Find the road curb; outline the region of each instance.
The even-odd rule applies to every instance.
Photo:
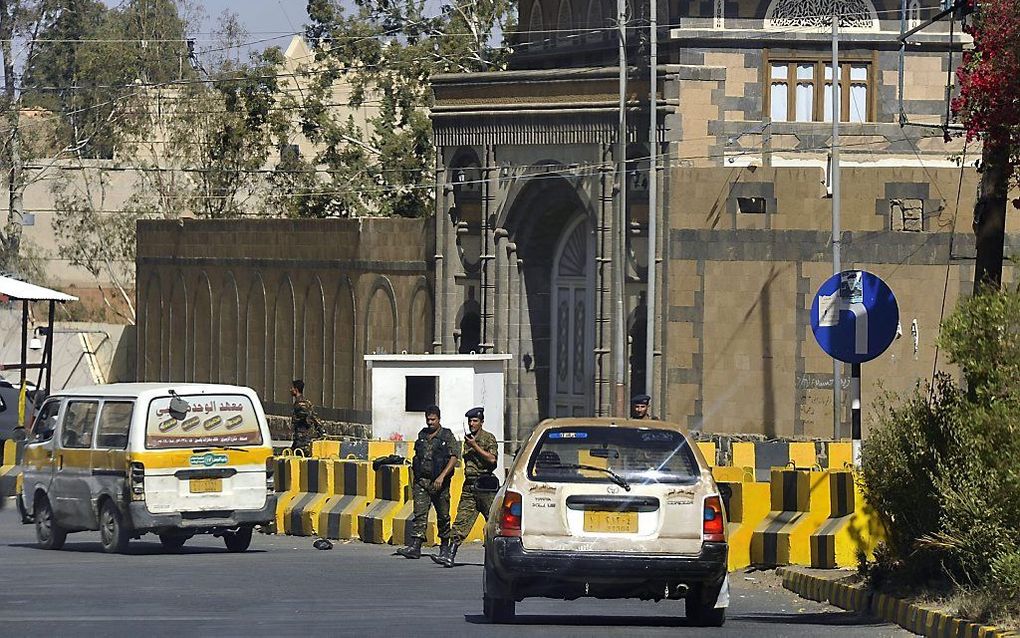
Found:
[[[792,567],[781,567],[777,570],[782,579],[783,587],[806,599],[828,603],[849,611],[863,612],[896,624],[913,633],[931,638],[1020,638],[1020,633],[982,625],[957,618],[935,610],[925,608],[888,595],[870,591],[862,586],[842,583],[810,574],[806,571]]]

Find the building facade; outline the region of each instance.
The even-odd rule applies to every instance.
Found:
[[[436,211],[436,291],[434,352],[512,352],[506,403],[507,438],[522,438],[542,417],[623,412],[615,385],[622,378],[628,395],[648,391],[656,414],[710,432],[743,432],[774,436],[832,436],[832,364],[813,341],[808,313],[814,292],[831,272],[831,15],[839,14],[843,268],[866,268],[887,279],[900,300],[902,338],[864,372],[865,408],[872,406],[878,387],[904,391],[941,364],[934,343],[941,317],[971,285],[974,244],[970,229],[980,149],[946,133],[947,87],[967,39],[943,21],[915,35],[901,65],[899,34],[941,10],[935,1],[841,0],[727,0],[659,3],[656,127],[651,132],[647,4],[630,2],[627,21],[626,126],[621,128],[616,4],[598,0],[519,0],[520,29],[508,71],[435,76],[433,120],[438,156]],[[653,378],[645,379],[649,218],[657,219]],[[613,337],[623,316],[627,356],[614,356]],[[648,176],[655,169],[659,207],[649,209]],[[652,144],[659,155],[654,169],[648,164]],[[620,211],[619,189],[626,189],[627,207]],[[622,283],[612,272],[624,260]]]

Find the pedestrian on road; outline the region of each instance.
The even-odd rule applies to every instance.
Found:
[[[448,551],[450,531],[450,481],[458,456],[459,445],[452,431],[442,426],[440,420],[441,413],[438,406],[430,405],[424,411],[426,427],[419,431],[414,447],[412,466],[414,481],[412,486],[413,504],[413,519],[411,536],[408,545],[397,550],[397,554],[410,559],[420,559],[422,542],[424,542],[430,506],[435,508],[439,535],[441,540],[441,553],[445,555]]]
[[[631,418],[641,420],[646,419],[651,420],[655,418],[649,413],[650,397],[648,394],[638,394],[631,398]]]
[[[295,451],[302,450],[304,455],[310,457],[312,453],[311,447],[313,440],[322,439],[324,435],[322,426],[315,414],[311,402],[304,397],[303,392],[305,385],[302,379],[296,379],[292,381],[291,394],[294,400],[293,405],[292,427],[293,441],[291,449]]]
[[[463,448],[464,482],[450,539],[445,553],[441,550],[439,556],[433,557],[434,562],[452,568],[455,564],[455,559],[458,549],[470,532],[479,514],[486,520],[494,497],[494,493],[476,491],[475,483],[480,476],[493,473],[497,465],[498,444],[494,435],[484,430],[484,408],[476,407],[464,413],[468,420],[468,430],[465,434]]]

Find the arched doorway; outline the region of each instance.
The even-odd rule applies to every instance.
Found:
[[[552,287],[550,400],[551,415],[558,417],[591,415],[594,383],[593,370],[593,311],[594,269],[592,265],[595,250],[593,235],[585,216],[579,216],[567,224],[555,253],[551,275]]]

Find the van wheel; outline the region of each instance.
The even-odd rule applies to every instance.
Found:
[[[120,511],[111,500],[105,500],[101,509],[99,520],[101,546],[106,553],[122,553],[126,550],[129,539]]]
[[[253,529],[250,525],[239,528],[236,532],[228,532],[223,535],[226,548],[231,552],[244,552],[249,548],[252,538]]]
[[[65,543],[67,532],[54,519],[53,512],[47,497],[40,495],[36,498],[34,509],[34,519],[38,545],[44,549],[60,550]]]
[[[159,539],[163,549],[169,552],[177,552],[181,550],[189,537],[184,535],[174,534],[160,534]]]
[[[498,624],[512,623],[515,618],[516,608],[516,602],[512,599],[493,598],[488,596],[483,596],[483,613],[486,619],[489,623]]]

